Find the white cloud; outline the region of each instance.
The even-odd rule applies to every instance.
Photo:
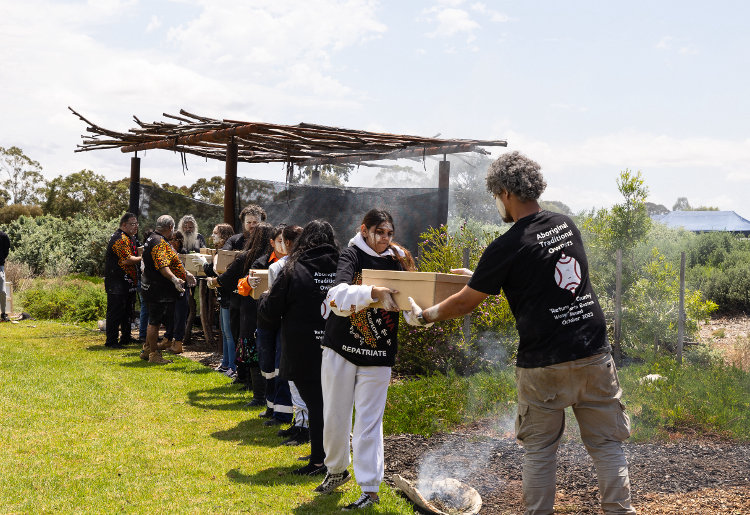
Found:
[[[464,32],[467,36],[467,43],[475,40],[474,31],[480,28],[480,25],[472,19],[467,11],[461,9],[451,8],[439,8],[435,7],[427,11],[431,14],[431,21],[436,25],[433,31],[429,32],[427,36],[432,38],[439,37],[449,37]]]
[[[149,23],[146,28],[146,32],[151,32],[161,27],[162,23],[159,17],[155,15],[152,15],[150,19]]]
[[[471,10],[475,11],[484,15],[492,22],[499,23],[508,22],[511,18],[507,15],[498,11],[491,9],[487,8],[486,4],[478,2],[471,5]]]

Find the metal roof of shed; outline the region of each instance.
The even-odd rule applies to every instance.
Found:
[[[733,211],[673,211],[664,215],[654,215],[652,219],[673,228],[683,228],[690,231],[697,232],[708,232],[712,231],[735,232],[750,233],[750,222]]]

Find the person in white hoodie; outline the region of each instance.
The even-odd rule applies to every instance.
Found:
[[[328,317],[324,334],[321,370],[324,424],[323,442],[327,472],[324,480],[314,491],[318,493],[328,493],[351,479],[347,468],[351,461],[349,439],[352,428],[352,409],[356,410],[352,442],[354,474],[363,494],[359,499],[343,509],[350,510],[369,507],[378,502],[378,490],[384,474],[383,439],[382,423],[391,371],[396,356],[399,314],[390,289],[361,285],[362,269],[404,270],[404,252],[391,244],[395,228],[392,216],[386,211],[374,208],[365,215],[359,230],[340,255],[335,278],[322,307],[335,315]],[[385,309],[370,307],[380,301]]]

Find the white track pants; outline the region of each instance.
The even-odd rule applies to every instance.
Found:
[[[349,438],[352,428],[352,408],[356,410],[352,443],[354,476],[363,492],[377,492],[384,475],[384,455],[382,422],[392,368],[378,366],[362,367],[353,364],[329,348],[323,347],[321,374],[323,397],[324,427],[323,442],[326,455],[325,463],[330,473],[339,473],[344,471],[350,463],[350,451]]]
[[[300,395],[293,381],[288,381],[290,390],[294,414],[293,421],[296,426],[307,428],[309,426],[308,419],[308,412],[307,407]]]

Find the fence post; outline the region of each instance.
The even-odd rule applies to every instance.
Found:
[[[613,355],[615,362],[618,366],[621,365],[622,360],[621,339],[621,329],[622,307],[621,297],[622,281],[622,250],[617,248],[616,255],[616,277],[615,300],[614,334],[613,351]]]
[[[224,223],[227,223],[235,227],[235,202],[237,190],[237,175],[238,147],[237,143],[233,139],[227,143],[225,162],[225,180],[224,203]],[[243,228],[240,221],[239,231],[241,232]]]
[[[441,224],[448,224],[449,193],[450,173],[450,162],[446,160],[445,155],[443,161],[439,161],[438,187],[439,191],[438,196],[438,218]]]
[[[678,326],[677,357],[678,363],[682,364],[682,354],[684,342],[685,308],[684,310],[685,288],[685,269],[686,255],[684,251],[681,254],[680,268],[679,303]]]
[[[463,331],[464,339],[467,343],[469,341],[471,333],[471,319],[470,315],[465,315],[463,322]],[[469,268],[470,256],[470,248],[463,248],[463,268]]]

